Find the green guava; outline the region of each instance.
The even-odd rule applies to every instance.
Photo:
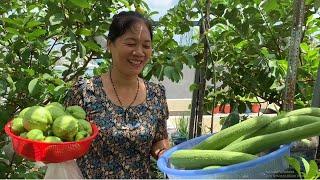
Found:
[[[44,140],[44,142],[63,142],[59,137],[53,136],[47,136]]]
[[[64,110],[65,110],[65,108],[61,103],[57,102],[52,102],[46,105],[47,106],[55,106],[60,108]]]
[[[23,125],[25,129],[29,131],[33,129],[38,129],[43,131],[43,132],[47,130],[51,125],[52,121],[52,117],[49,111],[45,108],[41,106],[33,106],[28,110],[26,111],[23,117]]]
[[[26,131],[23,125],[23,118],[19,117],[15,117],[12,122],[11,130],[14,134],[19,135],[21,133]]]
[[[18,136],[25,138],[27,138],[27,132],[23,132]]]
[[[64,115],[66,115],[66,113],[63,108],[59,107],[61,106],[56,105],[48,104],[50,105],[46,105],[45,107],[50,113],[52,117],[53,121],[58,117]]]
[[[92,129],[91,124],[87,121],[83,119],[78,119],[79,129],[79,131],[86,131],[90,136],[92,133]]]
[[[18,116],[19,117],[23,118],[24,115],[26,111],[27,111],[31,108],[29,107],[24,108],[22,111],[21,110]]]
[[[29,131],[26,135],[28,139],[41,141],[45,139],[45,136],[44,136],[42,131],[38,129],[33,129]]]
[[[66,108],[66,112],[67,112],[71,115],[77,119],[85,119],[86,117],[86,113],[82,107],[76,105],[74,106],[70,106]]]
[[[87,137],[88,137],[88,133],[85,131],[81,131],[77,132],[77,133],[75,137],[75,141],[79,141]]]
[[[73,141],[74,137],[78,131],[78,120],[73,117],[74,116],[68,115],[64,115],[59,117],[53,122],[52,129],[54,135],[62,139],[63,140],[69,141]]]

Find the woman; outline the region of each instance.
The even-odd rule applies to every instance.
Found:
[[[149,174],[150,162],[150,154],[155,158],[159,158],[169,146],[166,125],[166,121],[168,118],[168,111],[164,86],[145,81],[138,76],[141,72],[151,56],[152,52],[152,31],[150,23],[139,13],[131,12],[122,12],[114,16],[109,31],[107,42],[108,49],[112,55],[112,65],[109,71],[99,77],[94,77],[88,80],[80,79],[74,86],[67,97],[65,104],[68,106],[73,105],[80,105],[86,110],[88,119],[99,126],[100,132],[98,136],[92,145],[89,153],[82,158],[77,160],[77,162],[85,178],[150,178]]]

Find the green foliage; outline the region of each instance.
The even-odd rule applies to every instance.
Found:
[[[189,128],[189,119],[184,117],[185,116],[180,117],[176,122],[176,124],[177,136],[183,138],[188,139],[189,137],[189,131],[188,126]]]
[[[315,160],[310,160],[310,162],[308,162],[305,158],[301,157],[286,157],[286,159],[290,166],[294,168],[294,169],[298,174],[301,180],[302,179],[318,179],[320,176],[320,172],[317,163],[316,164]]]

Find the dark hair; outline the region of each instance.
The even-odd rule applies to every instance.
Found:
[[[152,26],[149,20],[147,20],[144,16],[137,12],[131,11],[123,11],[113,16],[113,19],[111,24],[109,28],[108,39],[109,40],[112,42],[114,42],[117,38],[121,36],[136,23],[140,21],[144,22],[148,29],[150,33],[151,41],[153,37],[152,28]]]

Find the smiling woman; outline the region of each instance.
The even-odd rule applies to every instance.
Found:
[[[150,168],[150,155],[157,158],[163,154],[165,150],[169,148],[166,119],[168,119],[168,110],[164,86],[150,82],[140,78],[139,75],[150,58],[152,54],[152,32],[151,25],[148,20],[138,13],[129,11],[130,12],[122,12],[114,16],[109,31],[107,42],[107,46],[112,56],[112,64],[110,70],[106,73],[99,76],[95,76],[90,79],[80,79],[74,86],[67,97],[65,104],[70,105],[79,105],[85,109],[87,113],[87,119],[92,121],[100,127],[99,135],[97,139],[92,145],[91,151],[85,156],[77,161],[85,178],[103,179],[108,178],[138,178],[150,178],[149,170]]]

